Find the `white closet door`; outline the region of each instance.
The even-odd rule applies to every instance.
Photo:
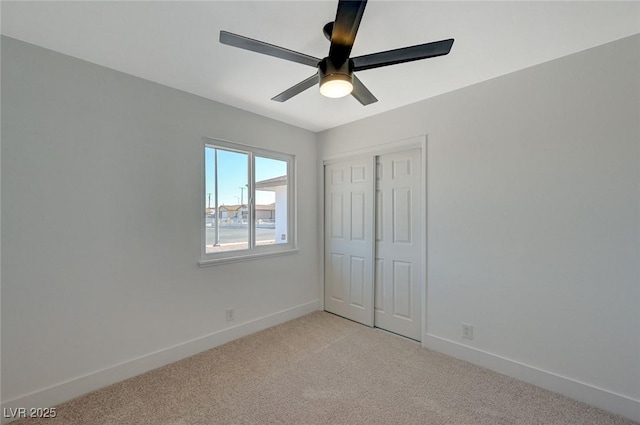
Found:
[[[419,149],[379,156],[376,163],[376,226],[375,291],[375,326],[417,340],[421,340],[421,282],[423,262],[425,258],[423,254],[421,209],[423,192],[422,182],[421,153]]]
[[[325,166],[325,310],[369,326],[373,326],[373,303],[374,283],[373,268],[374,234],[373,228],[374,164],[373,157]]]

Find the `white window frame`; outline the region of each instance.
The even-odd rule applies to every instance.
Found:
[[[296,193],[296,159],[295,155],[212,138],[204,138],[204,142],[201,150],[202,164],[201,216],[200,220],[201,232],[201,259],[199,263],[200,268],[214,265],[291,254],[298,252],[297,245],[297,216]],[[249,248],[241,250],[211,253],[206,253],[206,175],[206,157],[205,153],[207,148],[218,148],[241,153],[248,155],[248,200],[247,204],[249,209]],[[287,162],[287,243],[267,245],[255,245],[255,156],[283,161]]]

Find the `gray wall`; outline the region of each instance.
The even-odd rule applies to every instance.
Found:
[[[511,359],[504,371],[546,372],[549,381],[558,376],[567,378],[562,384],[584,384],[583,392],[618,400],[607,406],[621,411],[640,420],[640,101],[640,36],[634,36],[363,120],[320,133],[319,159],[424,134],[428,137],[428,272],[426,344],[488,365]],[[461,339],[461,322],[474,324],[474,341]]]
[[[316,226],[316,134],[8,38],[2,38],[2,356],[3,402],[36,392],[20,402],[49,403],[141,371],[245,333],[318,308],[318,278]],[[215,137],[297,155],[299,206],[299,254],[199,269],[201,230],[203,136]],[[225,323],[225,308],[235,307],[236,322]],[[224,330],[247,321],[252,323],[241,329]],[[59,395],[44,391],[50,385]],[[166,355],[155,353],[167,349],[172,352]],[[72,384],[54,387],[70,379]],[[149,359],[139,358],[154,353]]]

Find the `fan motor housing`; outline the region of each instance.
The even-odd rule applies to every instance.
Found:
[[[326,57],[320,61],[318,65],[318,70],[320,85],[323,81],[330,80],[343,80],[353,84],[353,61],[350,59],[337,68],[334,63],[327,57]]]

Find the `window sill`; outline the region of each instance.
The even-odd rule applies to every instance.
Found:
[[[222,264],[226,264],[240,262],[273,257],[289,255],[295,254],[299,252],[299,248],[288,249],[279,251],[259,253],[236,256],[222,258],[208,259],[203,259],[198,262],[199,268],[208,267]]]

